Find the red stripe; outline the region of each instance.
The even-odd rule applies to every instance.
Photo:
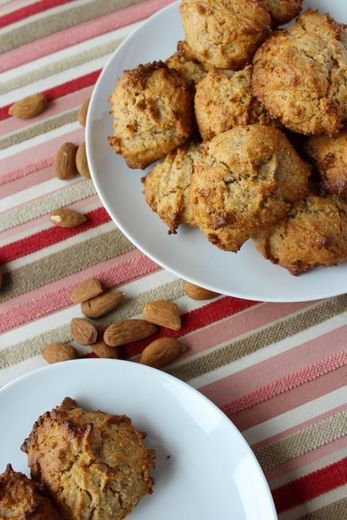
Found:
[[[259,302],[244,300],[232,297],[223,297],[202,307],[181,315],[182,323],[182,327],[177,331],[164,328],[160,328],[152,337],[129,344],[120,350],[126,359],[139,354],[149,343],[158,338],[163,337],[170,337],[177,338],[204,327],[212,323],[251,307],[259,303]]]
[[[0,28],[19,21],[30,16],[57,6],[62,5],[71,1],[72,0],[40,0],[42,1],[37,1],[32,4],[9,13],[2,16],[0,16]]]
[[[49,101],[53,100],[94,84],[100,75],[101,69],[94,71],[87,74],[71,80],[43,91],[46,95]],[[0,121],[10,117],[8,111],[10,107],[13,103],[9,104],[0,108]]]
[[[86,213],[88,220],[82,225],[75,228],[61,228],[54,226],[22,239],[8,244],[0,248],[0,263],[6,263],[12,261],[59,242],[110,221],[110,217],[109,216],[104,208],[100,208]]]
[[[278,488],[273,490],[272,493],[278,514],[304,503],[347,483],[347,457],[339,461],[291,482]]]

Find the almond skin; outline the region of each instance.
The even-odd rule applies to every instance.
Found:
[[[41,353],[43,358],[50,364],[58,362],[72,360],[77,358],[78,356],[76,349],[67,343],[53,343],[46,346],[42,348]]]
[[[65,142],[59,149],[54,158],[53,169],[55,176],[62,180],[68,180],[76,176],[77,172],[75,161],[77,148],[74,144],[70,142]]]
[[[148,303],[144,306],[143,313],[144,318],[149,322],[177,331],[181,328],[181,319],[179,313],[178,307],[175,303],[162,300],[159,300]]]
[[[84,101],[84,102],[81,106],[78,112],[77,117],[77,121],[84,127],[86,126],[86,122],[87,114],[89,106],[90,99],[88,99]]]
[[[116,347],[111,347],[106,344],[103,340],[102,338],[95,343],[91,345],[90,346],[91,350],[100,358],[105,358],[116,359],[119,357],[118,354],[118,348]]]
[[[106,344],[113,347],[127,344],[147,337],[153,334],[158,329],[155,325],[143,320],[134,319],[132,320],[126,320],[113,324],[106,328],[104,335],[104,340]]]
[[[71,295],[71,299],[72,303],[80,303],[85,302],[99,295],[103,292],[103,288],[99,280],[95,278],[90,278],[79,283],[73,290]]]
[[[192,299],[197,300],[206,300],[215,298],[220,295],[219,294],[204,288],[198,286],[189,282],[186,282],[185,287],[185,294]]]
[[[48,103],[47,97],[43,93],[38,93],[26,97],[14,103],[9,109],[9,115],[16,117],[20,119],[28,119],[36,116],[42,113],[46,107]]]
[[[86,178],[91,178],[88,164],[87,159],[86,151],[85,142],[82,142],[78,147],[75,159],[76,167],[80,175],[81,175]]]
[[[123,297],[123,293],[119,291],[113,292],[108,292],[94,298],[88,300],[81,305],[81,310],[84,315],[91,318],[98,318],[106,314],[116,308],[119,304]]]
[[[87,220],[85,215],[73,210],[66,208],[62,208],[54,210],[50,213],[49,218],[51,222],[55,225],[59,227],[66,228],[70,228],[78,226],[82,224]]]
[[[166,365],[171,363],[183,354],[187,350],[186,346],[181,343],[177,340],[173,338],[159,338],[148,345],[143,351],[140,359],[140,363],[151,366],[157,368],[161,368]]]
[[[71,321],[71,333],[73,338],[78,344],[83,345],[89,345],[95,343],[97,340],[98,335],[98,331],[96,327],[93,323],[88,320],[84,318],[73,318]]]

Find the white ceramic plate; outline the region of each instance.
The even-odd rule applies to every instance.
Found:
[[[263,520],[273,520],[277,518],[269,489],[262,472],[252,452],[239,432],[222,412],[199,392],[164,372],[126,361],[93,359],[85,359],[52,365],[23,376],[0,390],[0,473],[10,461],[16,470],[28,473],[25,454],[20,451],[20,445],[31,430],[33,424],[39,415],[59,404],[66,395],[74,398],[82,405],[91,409],[100,409],[117,414],[125,414],[131,417],[136,427],[148,433],[145,443],[156,451],[156,468],[153,474],[156,482],[153,495],[145,497],[130,517],[143,520],[259,520],[259,511]]]
[[[145,203],[140,180],[145,172],[129,169],[122,157],[116,155],[107,142],[107,136],[112,135],[112,123],[107,100],[123,70],[151,61],[166,58],[175,51],[176,42],[183,37],[177,2],[161,11],[147,21],[118,48],[104,69],[95,87],[88,114],[87,129],[87,154],[94,184],[105,207],[113,220],[134,245],[160,265],[183,278],[220,293],[256,300],[286,302],[312,300],[341,294],[347,292],[347,263],[326,269],[320,268],[299,277],[292,276],[286,270],[267,261],[257,252],[252,242],[248,241],[237,254],[223,252],[214,246],[196,229],[180,227],[177,235],[168,235],[166,227]],[[305,3],[305,7],[313,7],[328,11],[340,21],[347,22],[347,5],[339,0],[312,0]]]

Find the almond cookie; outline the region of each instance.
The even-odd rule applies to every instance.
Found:
[[[62,517],[51,501],[44,492],[43,486],[31,480],[21,473],[15,472],[10,464],[8,464],[4,473],[0,475],[0,519],[27,520],[62,520]]]
[[[253,91],[273,116],[280,119],[284,126],[295,132],[310,135],[326,133],[332,136],[339,132],[346,112],[347,88],[347,53],[341,41],[343,28],[328,15],[323,15],[316,11],[308,10],[302,14],[296,23],[286,30],[275,31],[255,55],[252,81]]]
[[[27,454],[32,477],[43,482],[46,486],[51,496],[64,513],[64,518],[72,520],[107,520],[111,519],[120,520],[126,517],[133,509],[144,495],[151,493],[153,481],[149,474],[154,465],[154,452],[144,447],[142,439],[144,434],[136,430],[128,417],[108,414],[101,411],[88,412],[83,409],[72,399],[66,397],[61,405],[38,418],[28,438],[24,442],[22,448]]]
[[[294,202],[304,197],[307,193],[310,168],[298,155],[283,133],[276,128],[259,125],[236,127],[219,135],[204,145],[204,152],[202,160],[198,161],[195,167],[190,192],[192,210],[197,224],[212,243],[225,250],[236,252],[246,240],[261,229],[272,224],[284,216]]]
[[[147,65],[140,65],[136,68],[124,72],[110,98],[111,109],[114,119],[114,136],[109,138],[109,142],[116,152],[122,155],[130,168],[144,168],[153,162],[169,153],[188,139],[193,129],[193,86],[185,81],[175,70],[170,69],[163,62],[155,62]]]
[[[163,162],[156,164],[151,172],[147,174],[143,180],[144,184],[144,193],[146,201],[153,211],[157,213],[161,219],[169,228],[169,233],[175,233],[178,225],[182,223],[190,225],[194,225],[194,215],[191,209],[189,193],[192,175],[194,170],[195,164],[201,155],[199,145],[192,143],[189,145],[184,145],[168,155]]]
[[[228,69],[239,69],[252,59],[254,53],[259,46],[266,38],[271,26],[270,16],[265,7],[255,0],[182,0],[180,8],[186,41],[197,59],[208,68],[213,67]]]
[[[316,167],[320,175],[323,190],[329,193],[340,195],[347,199],[347,130],[346,128],[336,137],[331,138],[327,136],[313,136],[309,138],[306,144],[306,151],[313,160]]]
[[[251,86],[252,66],[248,66],[242,70],[238,71],[215,70],[211,71],[197,84],[194,103],[195,105],[195,113],[200,133],[204,140],[209,140],[219,134],[236,126],[258,123],[266,125],[271,124],[272,120],[269,114],[260,102],[252,94]]]
[[[261,2],[269,12],[274,23],[275,24],[283,24],[288,22],[296,17],[301,11],[304,0],[261,0]]]
[[[274,227],[259,233],[255,239],[256,246],[263,255],[274,263],[278,264],[287,269],[292,275],[299,275],[318,266],[330,266],[347,260],[347,203],[335,196],[325,198],[315,195],[310,195],[307,199],[299,202],[295,205],[284,219],[277,223]]]
[[[169,57],[166,61],[167,66],[171,69],[176,70],[186,81],[190,81],[194,83],[197,83],[206,76],[206,71],[204,67],[200,62],[195,59],[190,50],[185,42],[179,41],[177,45],[177,49],[176,53]]]

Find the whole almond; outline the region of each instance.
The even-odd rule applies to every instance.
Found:
[[[103,340],[102,338],[95,343],[91,345],[90,346],[91,349],[98,357],[103,358],[117,359],[118,357],[118,348],[116,347],[111,347],[106,344]]]
[[[62,180],[67,180],[73,178],[77,173],[75,161],[77,148],[74,144],[70,142],[65,142],[59,149],[54,158],[53,169],[55,176]]]
[[[134,319],[130,320],[126,320],[113,324],[106,328],[104,335],[104,340],[106,344],[113,347],[127,344],[147,337],[153,334],[158,328],[154,325],[144,320]]]
[[[41,114],[46,107],[48,103],[47,97],[43,93],[38,93],[26,97],[14,103],[9,109],[9,114],[20,119],[26,119],[34,117]]]
[[[49,363],[53,363],[70,360],[76,359],[78,356],[76,349],[67,343],[55,343],[44,346],[41,350],[42,357]]]
[[[81,304],[81,310],[84,315],[91,318],[98,318],[106,314],[116,308],[119,304],[123,296],[123,293],[119,291],[109,292],[100,295],[85,302]]]
[[[174,330],[179,330],[181,327],[181,319],[179,313],[178,307],[175,303],[162,300],[159,300],[148,303],[144,306],[143,313],[144,318],[148,321],[155,324]]]
[[[95,343],[97,340],[98,335],[98,331],[96,327],[93,323],[88,320],[84,318],[73,318],[71,321],[71,333],[74,340],[81,345],[89,345]]]
[[[79,283],[73,290],[71,296],[71,301],[76,304],[77,303],[87,302],[86,301],[97,296],[103,292],[103,288],[99,280],[95,278],[90,278]]]
[[[86,178],[91,178],[88,164],[87,159],[86,151],[85,142],[82,142],[78,147],[75,160],[76,162],[76,167],[78,171],[82,176]]]
[[[156,368],[160,368],[172,362],[182,355],[187,350],[186,346],[181,343],[177,340],[173,338],[159,338],[148,345],[143,351],[141,355],[140,363],[151,366]]]
[[[54,210],[50,213],[49,217],[51,222],[55,225],[59,227],[66,228],[70,228],[78,226],[82,224],[87,220],[85,215],[73,210],[66,208],[62,208]]]
[[[206,300],[215,298],[215,297],[219,296],[219,294],[215,292],[203,288],[189,282],[186,282],[185,287],[185,294],[192,299],[197,300]]]
[[[78,112],[77,117],[78,122],[84,127],[86,126],[86,122],[87,114],[89,106],[90,99],[88,99],[84,101],[84,102],[81,106]]]

